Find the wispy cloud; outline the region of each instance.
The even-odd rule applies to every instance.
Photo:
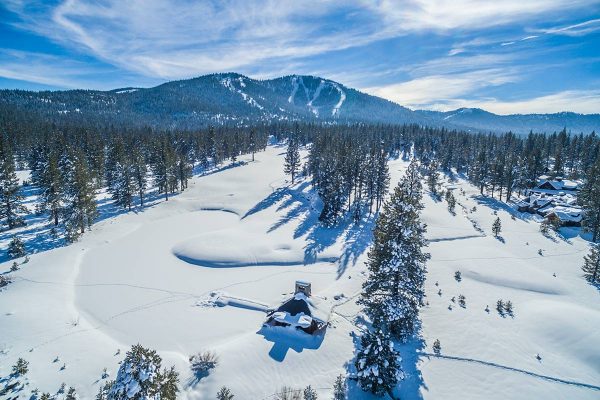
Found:
[[[469,30],[515,22],[550,11],[567,10],[581,5],[584,0],[508,0],[500,2],[483,2],[475,0],[434,1],[424,0],[390,1],[352,0],[345,2],[329,0],[320,1],[314,0],[300,2],[267,0],[263,1],[236,0],[191,2],[182,0],[147,1],[135,0],[130,1],[110,0],[94,3],[66,0],[56,6],[34,7],[29,1],[7,0],[8,8],[22,17],[19,26],[50,38],[55,41],[85,53],[90,53],[108,63],[148,76],[171,79],[218,71],[237,70],[244,71],[271,60],[296,59],[361,46],[384,39],[428,30],[439,31],[456,29]]]
[[[400,83],[378,87],[364,88],[366,92],[385,98],[414,109],[449,109],[453,107],[455,99],[471,93],[478,90],[492,86],[497,86],[518,81],[520,76],[514,71],[503,69],[494,68],[462,73],[443,75],[432,75],[421,77]]]
[[[62,88],[80,88],[111,89],[116,87],[129,86],[134,82],[131,78],[127,73],[118,73],[114,67],[107,67],[103,68],[83,62],[48,54],[0,48],[0,76],[11,79],[30,82],[34,82],[50,86]],[[141,83],[139,77],[135,82],[138,84],[157,83],[157,80],[145,79]]]
[[[600,30],[600,19],[593,19],[580,23],[571,25],[554,27],[546,29],[532,30],[535,32],[539,32],[544,34],[559,35],[573,36],[575,37],[579,36],[583,36]]]

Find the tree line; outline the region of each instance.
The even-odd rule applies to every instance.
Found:
[[[15,138],[9,134],[0,135],[0,216],[2,224],[6,229],[12,229],[24,224],[25,209],[21,192],[21,186],[16,174],[17,167],[31,169],[31,179],[27,183],[40,190],[36,210],[38,214],[46,214],[55,234],[63,234],[68,241],[75,241],[94,221],[98,215],[97,205],[99,192],[105,188],[116,204],[127,211],[136,206],[143,207],[149,191],[154,188],[168,200],[170,196],[187,188],[195,166],[206,169],[217,166],[227,160],[235,162],[240,155],[258,152],[266,147],[268,134],[265,130],[240,130],[233,128],[223,128],[184,132],[154,131],[150,129],[110,130],[104,131],[88,128],[47,126],[43,132],[37,131],[29,133],[37,139],[31,142]]]

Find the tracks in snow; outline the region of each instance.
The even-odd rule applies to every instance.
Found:
[[[425,352],[419,352],[418,355],[433,357],[450,360],[472,363],[478,364],[528,375],[534,377],[558,383],[569,385],[600,391],[600,386],[574,381],[564,379],[541,374],[530,371],[504,365],[493,362],[469,358],[455,356],[441,355]]]

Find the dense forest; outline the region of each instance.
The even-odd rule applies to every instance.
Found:
[[[533,187],[541,173],[584,181],[579,199],[586,212],[585,224],[597,241],[600,231],[600,139],[595,133],[571,135],[565,130],[551,134],[531,133],[527,135],[474,133],[415,125],[392,125],[287,123],[260,125],[252,127],[212,127],[196,130],[160,130],[147,127],[99,125],[97,121],[50,122],[35,113],[5,111],[0,116],[2,169],[1,173],[2,201],[1,215],[4,227],[11,228],[19,225],[23,210],[14,169],[32,170],[31,184],[41,189],[39,212],[48,214],[51,222],[73,241],[96,217],[95,192],[105,187],[116,203],[129,211],[135,203],[143,206],[145,193],[153,186],[168,199],[169,195],[184,190],[195,166],[208,167],[218,165],[228,159],[234,161],[242,154],[254,153],[265,148],[269,136],[289,143],[285,172],[309,176],[323,203],[320,219],[324,224],[335,224],[338,218],[349,211],[356,220],[379,209],[388,190],[389,180],[386,161],[391,157],[415,158],[421,161],[422,173],[432,176],[441,171],[465,176],[485,194],[508,201],[513,193]],[[309,156],[304,164],[296,154],[301,145],[309,148]]]

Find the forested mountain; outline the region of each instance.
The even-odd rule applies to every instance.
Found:
[[[0,90],[0,105],[5,111],[26,111],[36,113],[53,122],[67,121],[74,123],[82,121],[100,126],[149,126],[161,129],[195,129],[213,125],[249,125],[279,121],[290,121],[340,123],[353,123],[357,122],[395,124],[416,123],[422,125],[463,129],[470,131],[527,133],[531,130],[538,132],[555,132],[566,128],[574,133],[600,131],[600,114],[586,115],[570,113],[500,116],[477,109],[461,109],[449,112],[413,111],[390,101],[366,94],[333,81],[313,76],[287,76],[270,80],[256,80],[234,73],[208,75],[192,79],[170,82],[151,88],[126,88],[107,91],[81,90],[35,92],[18,90]]]

